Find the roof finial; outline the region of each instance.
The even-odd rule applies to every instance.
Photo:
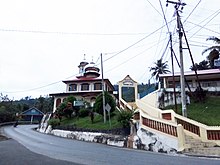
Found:
[[[86,57],[86,54],[84,54],[84,60],[83,58],[84,62],[86,59],[85,55]]]

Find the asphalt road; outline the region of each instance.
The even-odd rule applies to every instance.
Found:
[[[33,125],[20,125],[16,128],[11,126],[3,127],[3,131],[7,136],[12,138],[27,148],[25,152],[30,154],[26,156],[31,156],[30,153],[34,157],[35,154],[39,155],[33,159],[37,161],[37,158],[44,160],[45,159],[52,160],[56,159],[65,161],[69,162],[60,162],[60,164],[71,162],[74,164],[102,165],[141,165],[187,165],[220,165],[220,160],[207,158],[190,157],[181,155],[170,155],[137,150],[107,146],[102,144],[85,142],[57,137],[49,135],[42,134],[30,129],[34,127]],[[0,161],[5,157],[0,155]],[[2,152],[1,146],[2,142],[0,142],[0,148]],[[11,140],[8,140],[3,142],[6,143]],[[17,146],[17,144],[14,140],[15,146]],[[26,154],[24,152],[23,156],[24,158]],[[33,151],[28,153],[28,150]],[[32,164],[31,162],[26,164]],[[14,149],[16,152],[16,147]]]

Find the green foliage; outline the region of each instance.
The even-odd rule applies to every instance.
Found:
[[[45,98],[41,96],[37,99],[36,100],[35,107],[39,109],[41,111],[45,113],[50,112],[52,112],[53,108],[53,98],[51,97],[47,97]]]
[[[53,129],[54,127],[60,125],[60,120],[56,118],[51,118],[48,122],[48,124],[52,126]]]
[[[83,109],[85,108],[79,110],[79,117],[85,117],[89,116],[90,111],[87,109]]]
[[[15,119],[15,115],[16,113],[20,113],[24,111],[29,109],[31,107],[35,107],[42,111],[43,112],[51,112],[53,108],[53,98],[51,97],[40,97],[37,99],[32,99],[28,96],[24,98],[26,99],[15,100],[15,101],[8,98],[8,96],[1,93],[0,94],[0,122],[5,122],[12,121]]]
[[[69,102],[73,104],[74,101],[76,101],[76,98],[73,96],[68,96],[66,100],[66,102]]]
[[[121,110],[121,112],[117,115],[117,119],[120,124],[121,122],[121,125],[125,128],[130,126],[130,122],[134,114],[134,112],[129,110]]]
[[[103,115],[103,94],[101,94],[97,96],[96,101],[93,108],[94,108],[94,112],[96,112],[102,115]],[[111,107],[111,108],[110,112],[112,113],[114,112],[116,108],[116,104],[115,101],[111,95],[107,92],[104,93],[105,97],[105,104],[109,104]]]
[[[95,129],[100,130],[107,130],[113,128],[121,128],[121,124],[117,121],[117,115],[111,117],[111,128],[107,119],[106,123],[103,123],[103,116],[99,114],[95,114],[97,115],[94,115],[94,120],[92,124],[91,120],[90,116],[89,116],[82,118],[66,118],[62,120],[61,125],[73,125],[79,128]]]
[[[56,110],[59,115],[62,116],[64,115],[64,110],[67,106],[67,102],[64,102],[60,104],[57,108],[57,110]]]
[[[195,100],[191,100],[191,102],[188,106],[187,104],[187,117],[194,120],[207,125],[210,126],[220,126],[220,114],[219,116],[220,110],[220,97],[215,97],[211,96],[213,97],[207,97],[204,103],[198,102],[193,101]],[[178,114],[181,114],[182,112],[181,105],[178,105]],[[165,108],[167,109],[171,109],[174,107],[170,106],[169,106]]]
[[[76,98],[72,96],[68,96],[66,100],[57,107],[57,113],[61,116],[65,116],[70,118],[72,114],[74,111],[73,103],[76,99]]]
[[[15,116],[12,112],[9,112],[7,111],[5,106],[0,106],[0,123],[5,122],[13,121]]]
[[[156,60],[158,61],[154,63],[155,65],[155,66],[150,68],[150,72],[152,72],[151,76],[156,78],[156,80],[159,80],[159,74],[165,74],[170,72],[168,69],[168,65],[166,60],[166,62],[162,62],[162,58],[158,60]]]

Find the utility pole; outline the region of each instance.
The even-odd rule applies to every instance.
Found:
[[[181,77],[180,75],[181,92],[182,109],[182,116],[187,117],[186,101],[185,84],[184,71],[183,56],[182,39],[183,36],[182,27],[181,21],[179,13],[179,9],[180,5],[182,10],[184,8],[182,7],[186,5],[185,3],[181,3],[181,1],[180,0],[177,2],[167,0],[167,3],[170,3],[175,4],[175,7],[177,19],[177,29],[179,36],[179,45],[180,61],[180,69]]]
[[[103,111],[104,123],[106,123],[106,116],[105,103],[105,97],[104,86],[104,82],[103,69],[103,65],[102,52],[101,54],[101,68],[102,82],[102,89],[103,103]]]
[[[171,56],[172,68],[172,72],[173,76],[172,74],[173,80],[173,88],[174,100],[175,108],[175,112],[177,112],[177,107],[176,92],[176,86],[174,74],[174,64],[173,55],[172,40],[172,34],[170,31],[170,46]]]

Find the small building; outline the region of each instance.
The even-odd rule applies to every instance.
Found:
[[[97,96],[102,93],[102,89],[104,86],[104,91],[106,91],[113,95],[114,87],[109,80],[110,79],[104,79],[102,85],[102,80],[103,79],[99,78],[100,74],[99,72],[100,70],[93,62],[89,63],[84,59],[80,64],[78,67],[79,69],[79,73],[74,79],[62,81],[66,84],[66,92],[60,93],[54,93],[49,95],[53,97],[54,97],[54,103],[53,112],[55,112],[56,108],[69,96],[74,96],[76,99],[78,103],[86,101],[86,102],[90,103],[91,108],[94,104]]]
[[[220,92],[220,69],[210,69],[206,70],[198,70],[197,72],[198,78],[202,88],[210,92]],[[166,89],[167,92],[172,91],[173,91],[173,74],[171,73],[167,74],[160,74],[159,77],[161,80],[162,83],[160,87]],[[195,71],[188,71],[184,73],[184,74],[186,81],[188,84],[191,90],[191,91],[195,91],[198,86],[197,80],[196,78]],[[175,86],[178,92],[178,88],[180,91],[180,73],[174,73]],[[186,91],[188,90],[186,85]]]
[[[31,108],[21,113],[20,116],[24,121],[30,121],[30,123],[36,122],[40,122],[44,115],[45,114],[38,109],[34,107]]]

